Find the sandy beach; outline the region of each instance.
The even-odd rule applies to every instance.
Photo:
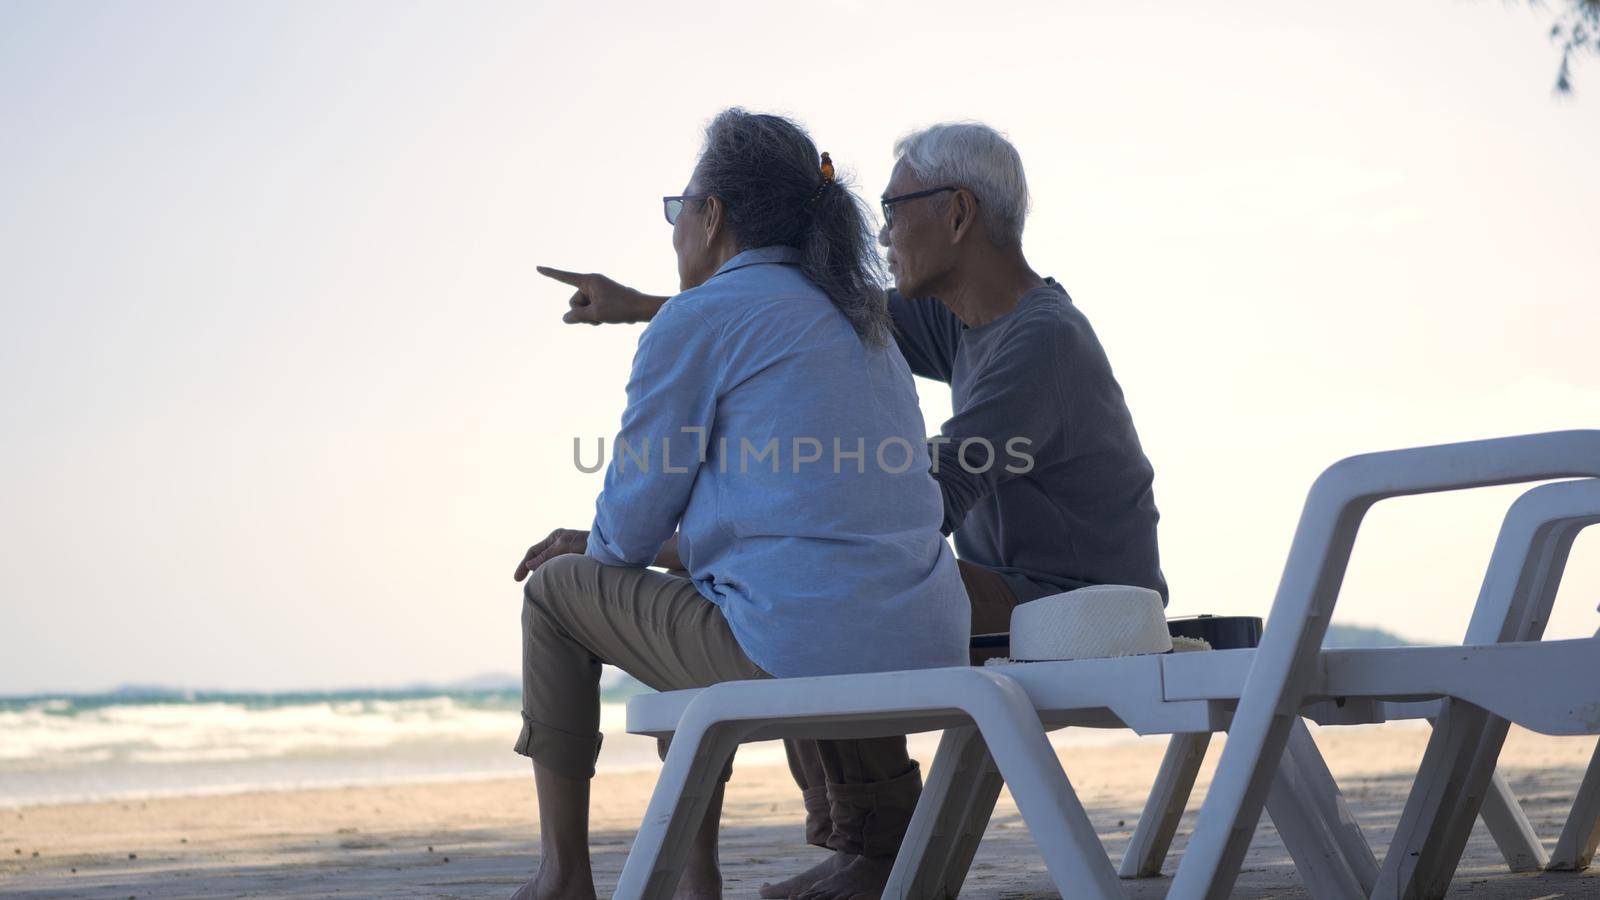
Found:
[[[532,781],[527,778],[21,807],[5,811],[0,822],[0,894],[57,897],[376,896],[501,897],[508,895],[535,866],[537,826]],[[800,841],[801,804],[783,766],[739,765],[727,794],[722,847],[727,897],[753,897],[760,882],[798,870],[818,857]],[[1373,841],[1381,848],[1394,824],[1427,736],[1424,725],[1405,723],[1369,728],[1318,730],[1317,740]],[[1134,738],[1118,744],[1061,748],[1060,755],[1113,857],[1120,858],[1164,745],[1162,740]],[[1502,764],[1547,846],[1553,842],[1593,746],[1589,740],[1545,737],[1514,730]],[[1057,896],[1012,801],[1003,794],[963,895],[976,898],[1044,898]],[[595,784],[593,839],[597,881],[604,896],[614,884],[654,781],[654,772],[602,772]],[[1515,875],[1507,874],[1481,825],[1452,887],[1452,895],[1494,898],[1600,897],[1600,873]],[[1263,820],[1234,895],[1252,898],[1307,897],[1269,821]],[[1123,883],[1130,898],[1163,897],[1171,881],[1167,877]],[[1197,792],[1166,870],[1170,876],[1198,809]],[[1201,783],[1202,792],[1219,752],[1214,744]]]

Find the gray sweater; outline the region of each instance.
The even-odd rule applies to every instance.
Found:
[[[915,374],[951,384],[954,411],[936,440],[937,473],[944,500],[943,532],[953,534],[959,558],[997,570],[1022,601],[1091,584],[1116,583],[1150,587],[1168,596],[1157,549],[1157,512],[1152,491],[1153,469],[1142,450],[1131,416],[1106,356],[1089,323],[1060,285],[1051,280],[1026,294],[1009,314],[970,329],[938,300],[908,300],[892,290],[888,297],[900,349]],[[992,466],[982,442],[970,442],[963,455],[961,442],[980,437],[995,449]]]

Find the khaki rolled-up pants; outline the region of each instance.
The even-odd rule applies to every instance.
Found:
[[[615,665],[657,691],[696,688],[721,682],[771,677],[744,654],[720,611],[686,578],[641,568],[605,566],[584,555],[562,555],[546,562],[526,579],[522,615],[523,661],[523,726],[514,750],[558,774],[575,778],[591,778],[601,743],[599,682],[602,662]]]
[[[771,677],[744,654],[718,608],[702,596],[687,577],[638,568],[604,566],[584,555],[564,555],[547,561],[526,580],[522,619],[523,653],[523,725],[514,749],[556,773],[575,778],[591,778],[601,743],[599,685],[602,662],[615,665],[656,690],[696,688],[720,682]],[[920,769],[908,756],[904,737],[861,740],[786,741],[790,768],[806,799],[808,842],[870,857],[896,854],[921,791]],[[1005,583],[991,571],[962,562],[961,571],[973,604],[973,632],[1006,630],[1015,600]]]
[[[847,741],[786,740],[785,747],[791,773],[802,792],[807,813],[806,841],[817,846],[868,857],[886,857],[896,855],[920,796],[921,782],[919,764],[909,758],[905,736]],[[994,571],[968,562],[957,561],[972,609],[972,634],[1008,632],[1011,613],[1018,601],[1008,584]],[[974,653],[973,664],[981,664],[981,657]],[[984,655],[1002,655],[999,650]]]

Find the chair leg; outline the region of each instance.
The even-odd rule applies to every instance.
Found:
[[[1441,715],[1432,722],[1433,728],[1415,779],[1383,862],[1377,886],[1371,900],[1414,900],[1418,897],[1416,873],[1429,835],[1441,826],[1452,797],[1453,783],[1459,783],[1458,761],[1451,759],[1452,755],[1459,755],[1459,748],[1472,730],[1464,720],[1458,705],[1446,702],[1440,705]]]
[[[1056,887],[1065,896],[1092,898],[1120,898],[1124,896],[1118,877],[1080,800],[1056,756],[1030,702],[1020,688],[1013,687],[1002,708],[969,709],[1040,851]]]
[[[1481,806],[1481,799],[1490,776],[1474,789],[1474,761],[1485,747],[1492,718],[1484,711],[1460,702],[1443,701],[1417,775],[1382,867],[1373,900],[1423,900],[1444,895]],[[1505,732],[1500,729],[1500,742],[1493,742],[1496,757]]]
[[[1450,888],[1450,883],[1467,849],[1467,839],[1472,838],[1472,829],[1485,808],[1486,799],[1494,795],[1494,768],[1506,743],[1506,736],[1511,723],[1474,709],[1471,714],[1481,722],[1476,743],[1470,743],[1461,770],[1462,776],[1451,795],[1450,814],[1440,822],[1440,828],[1427,839],[1418,868],[1420,897],[1443,897]],[[1518,855],[1530,854],[1541,863],[1547,859],[1531,824],[1496,821],[1491,826],[1511,825],[1526,831],[1524,835],[1508,830],[1494,831],[1494,839],[1504,847],[1512,847],[1507,863]]]
[[[1293,759],[1309,790],[1311,800],[1317,804],[1318,812],[1350,870],[1361,885],[1363,897],[1371,892],[1378,877],[1379,865],[1369,842],[1364,835],[1354,814],[1332,775],[1305,722],[1301,720],[1294,725],[1285,752]]]
[[[1541,871],[1549,864],[1549,857],[1526,814],[1502,775],[1497,770],[1493,775],[1483,799],[1480,814],[1511,872]]]
[[[972,726],[945,731],[918,803],[882,897],[895,899],[956,897],[974,860],[1004,783],[980,732]]]
[[[1367,891],[1348,862],[1332,825],[1323,815],[1324,800],[1316,795],[1317,786],[1312,775],[1302,764],[1302,753],[1291,752],[1292,740],[1274,771],[1266,802],[1266,811],[1294,862],[1297,871],[1309,894],[1317,900],[1345,900],[1366,895]]]
[[[1582,871],[1590,865],[1600,840],[1600,745],[1598,745],[1579,788],[1572,808],[1548,865],[1551,870]]]
[[[674,736],[666,760],[613,895],[614,900],[668,900],[674,894],[693,835],[704,816],[723,770],[737,749],[741,735],[733,727],[724,725],[704,731],[680,730]]]
[[[883,896],[891,900],[957,897],[1003,784],[981,735],[974,726],[946,729]]]
[[[1119,877],[1126,879],[1146,878],[1159,876],[1193,787],[1211,739],[1211,733],[1174,734],[1170,740],[1159,770],[1154,788],[1148,798],[1119,868]]]
[[[1005,782],[985,749],[981,765],[975,767],[973,783],[966,796],[965,809],[942,877],[942,887],[946,896],[953,898],[959,895],[991,818],[999,795]]]

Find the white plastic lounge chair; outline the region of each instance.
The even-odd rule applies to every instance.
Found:
[[[1333,466],[1314,486],[1295,539],[1262,649],[1033,664],[996,671],[971,668],[727,684],[635,699],[629,709],[630,731],[674,735],[674,744],[618,888],[617,897],[665,897],[676,882],[683,850],[719,772],[739,742],[780,737],[856,737],[947,729],[886,896],[941,896],[964,872],[977,836],[961,829],[980,808],[984,821],[999,787],[988,760],[1009,785],[1057,886],[1076,895],[1119,896],[1115,873],[1044,736],[1043,725],[1120,725],[1145,733],[1207,733],[1228,727],[1232,735],[1211,791],[1198,829],[1170,896],[1226,896],[1271,784],[1276,794],[1311,796],[1276,823],[1316,896],[1359,896],[1371,885],[1370,852],[1298,721],[1301,706],[1339,697],[1416,700],[1454,696],[1538,730],[1561,733],[1575,729],[1573,712],[1554,693],[1531,698],[1503,674],[1511,666],[1535,676],[1562,666],[1600,680],[1600,657],[1590,641],[1317,653],[1362,511],[1384,495],[1600,473],[1600,434],[1578,432],[1505,439],[1358,457]]]
[[[739,743],[792,737],[858,738],[954,728],[983,734],[985,750],[1016,796],[1019,812],[1040,841],[1042,855],[1054,881],[1092,897],[1116,897],[1120,892],[1117,876],[1100,847],[1090,821],[1058,762],[1028,694],[1011,678],[985,667],[963,667],[874,674],[727,682],[696,691],[676,691],[633,698],[628,707],[629,732],[672,737],[672,743],[640,829],[621,874],[614,897],[629,900],[661,900],[671,896],[682,870],[684,852],[723,768]],[[1200,716],[1206,703],[1189,705]]]
[[[1266,805],[1313,896],[1341,897],[1368,896],[1376,887],[1380,869],[1303,727],[1294,727]],[[1323,668],[1306,695],[1335,697],[1301,709],[1306,716],[1333,726],[1440,715],[1439,702],[1387,703],[1375,697],[1412,695],[1420,678],[1464,679],[1454,688],[1487,704],[1506,704],[1505,695],[1479,696],[1485,687],[1472,681],[1483,676],[1505,681],[1503,672],[1480,673],[1483,662],[1463,668],[1449,656],[1457,647],[1323,652]],[[921,862],[888,896],[952,896],[959,888],[1000,784],[983,762],[981,743],[968,734],[947,735],[944,755],[960,756],[961,764],[932,773],[927,803],[938,805],[901,853],[920,857]],[[1529,573],[1546,572],[1557,581],[1560,571],[1550,568],[1546,534],[1561,534],[1570,524],[1600,518],[1600,481],[1587,480],[1535,488],[1514,505],[1504,524],[1474,618],[1476,634],[1499,619],[1512,624],[1539,611],[1520,601],[1512,586],[1538,583]],[[1209,733],[1175,736],[1144,815],[1122,863],[1124,877],[1157,871],[1195,776]],[[1169,699],[1238,699],[1249,667],[1248,651],[1223,651],[1162,660]],[[1547,712],[1541,718],[1530,711],[1524,716],[1532,726],[1569,731],[1575,724]],[[1506,789],[1500,816],[1507,823],[1527,821]],[[1052,677],[1051,664],[1035,664],[1017,675],[1025,681]],[[1539,663],[1549,674],[1574,652],[1569,644],[1561,648],[1561,656]],[[1296,816],[1293,804],[1308,802],[1322,806],[1320,814]],[[1339,854],[1319,857],[1315,852],[1319,841],[1338,844]],[[1579,654],[1600,655],[1600,647],[1580,647]],[[1520,652],[1538,654],[1538,645],[1523,645]],[[1581,683],[1581,670],[1563,674]],[[1063,702],[1033,696],[1042,705]],[[1439,665],[1456,671],[1430,672]],[[1525,826],[1514,837],[1532,834]],[[1537,680],[1537,671],[1521,670]]]
[[[687,835],[679,830],[697,817],[712,784],[705,781],[739,742],[786,737],[861,737],[948,728],[942,747],[971,748],[984,773],[967,786],[984,798],[961,809],[973,827],[957,853],[965,852],[956,883],[964,874],[1003,781],[990,741],[1027,747],[1020,764],[1044,768],[1027,774],[1058,797],[1059,810],[1031,803],[1033,792],[1012,779],[1013,792],[1030,797],[1018,807],[1035,833],[1066,836],[1063,847],[1044,846],[1048,866],[1061,883],[1081,884],[1085,871],[1103,888],[1096,896],[1121,894],[1106,857],[1048,744],[1038,753],[1041,722],[1036,699],[1025,694],[1006,704],[991,703],[990,723],[973,713],[996,683],[1013,692],[1012,680],[996,675],[1001,670],[967,668],[773,681],[735,682],[709,688],[647,695],[629,702],[629,732],[657,736],[675,735],[665,771],[615,896],[666,896],[672,891]],[[1293,771],[1304,775],[1282,785],[1272,806],[1287,844],[1302,870],[1314,879],[1347,868],[1327,833],[1340,825],[1324,821],[1325,815],[1340,819],[1354,830],[1353,820],[1308,734],[1288,754],[1300,763]],[[1080,704],[1073,695],[1056,704],[1066,708],[1047,717],[1051,728],[1072,724],[1123,727],[1126,718],[1150,733],[1217,728],[1226,719],[1223,705],[1213,700],[1185,703],[1166,702],[1147,676],[1159,674],[1157,657],[1083,661],[1109,664],[1109,670],[1140,670],[1140,677],[1130,680],[1112,671],[1088,679],[1101,684],[1130,684],[1129,695],[1107,706]],[[933,767],[932,782],[957,783],[944,761],[952,754],[943,748]],[[693,716],[713,710],[721,734],[713,736]],[[888,896],[944,896],[931,889],[896,893],[892,885]],[[1349,841],[1371,856],[1357,829]],[[1230,680],[1243,684],[1242,668]],[[949,791],[932,788],[931,793],[942,798]],[[646,854],[656,855],[647,874]]]
[[[1593,852],[1600,793],[1600,755],[1592,765],[1553,859],[1548,857],[1513,794],[1497,772],[1484,785],[1481,778],[1492,770],[1499,739],[1476,750],[1478,783],[1452,783],[1450,770],[1442,765],[1425,766],[1412,791],[1409,812],[1390,847],[1386,861],[1417,859],[1434,865],[1415,867],[1417,883],[1446,888],[1464,847],[1474,816],[1481,815],[1512,871],[1583,867]],[[1600,521],[1600,480],[1586,479],[1534,487],[1511,505],[1499,533],[1464,644],[1536,640],[1542,636],[1573,539],[1582,528]],[[1176,735],[1121,867],[1122,878],[1157,876],[1210,738],[1209,734]],[[1355,724],[1440,715],[1439,703],[1380,703],[1379,707],[1317,704],[1305,714],[1325,724]],[[1481,797],[1481,811],[1462,803],[1449,805],[1438,802],[1441,797]],[[1425,808],[1436,820],[1431,826],[1420,823]],[[1437,821],[1454,815],[1448,831]],[[1425,844],[1433,833],[1442,850]],[[1465,753],[1458,734],[1455,754]],[[1371,854],[1353,852],[1352,856],[1363,860]],[[1435,763],[1445,750],[1433,749]],[[1502,721],[1498,739],[1505,737]]]
[[[1510,642],[1458,648],[1394,648],[1336,653],[1319,651],[1360,523],[1372,504],[1389,497],[1503,484],[1600,475],[1600,431],[1571,431],[1461,443],[1353,457],[1330,467],[1314,484],[1301,517],[1263,641],[1255,656],[1229,730],[1230,735],[1169,895],[1172,900],[1226,897],[1231,889],[1300,708],[1319,684],[1333,696],[1389,698],[1447,696],[1466,702],[1443,708],[1457,714],[1475,707],[1545,734],[1584,734],[1600,728],[1592,711],[1600,699],[1600,638],[1552,642]],[[1461,716],[1441,716],[1436,732],[1451,733]],[[1388,884],[1375,888],[1382,897]]]
[[[1003,670],[1022,685],[1046,726],[1129,727],[1141,734],[1206,733],[1223,730],[1249,669],[1251,650],[1228,650],[1149,657],[1033,663]],[[970,728],[946,730],[884,897],[949,897],[958,894],[1004,779],[987,757],[986,736]],[[1314,897],[1343,898],[1360,891],[1360,871],[1370,881],[1378,869],[1367,844],[1309,734],[1303,726],[1294,730],[1267,801],[1270,815],[1304,882]],[[1170,747],[1157,784],[1189,789],[1195,770],[1175,754],[1189,745],[1175,741]],[[1171,684],[1181,678],[1200,678],[1191,696],[1173,700]],[[1105,856],[1099,842],[1079,845],[1079,854]],[[1177,823],[1175,815],[1156,830],[1168,842]],[[1142,855],[1140,845],[1131,843],[1123,864]],[[1042,847],[1055,838],[1028,826]],[[1056,880],[1065,896],[1077,886]],[[1189,665],[1170,668],[1182,656]],[[1110,696],[1125,688],[1127,696]]]
[[[1380,881],[1396,896],[1440,896],[1449,885],[1482,802],[1484,819],[1514,871],[1586,868],[1600,837],[1600,753],[1592,761],[1552,857],[1548,858],[1531,825],[1494,768],[1510,723],[1455,701],[1445,700],[1433,734],[1388,853]],[[1540,486],[1527,492],[1512,506],[1495,548],[1494,561],[1467,633],[1466,644],[1541,640],[1573,541],[1583,528],[1600,522],[1600,480],[1587,479]]]

